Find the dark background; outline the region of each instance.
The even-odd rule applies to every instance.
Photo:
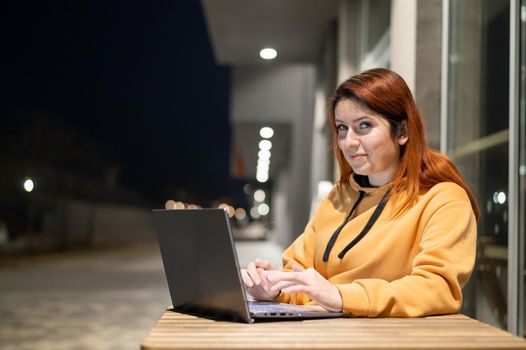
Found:
[[[178,1],[9,1],[1,10],[2,31],[1,80],[0,168],[3,173],[0,183],[0,203],[16,201],[21,197],[23,178],[30,175],[35,181],[35,192],[118,202],[133,202],[161,208],[166,199],[193,201],[203,206],[218,198],[238,196],[243,185],[229,176],[230,130],[228,118],[230,72],[228,67],[218,67],[215,63],[199,1]]]

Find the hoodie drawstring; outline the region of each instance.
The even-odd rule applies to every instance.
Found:
[[[375,209],[373,213],[364,227],[360,233],[338,254],[338,258],[342,259],[348,251],[354,247],[368,232],[370,230],[381,214],[387,203],[389,198],[390,190],[388,190],[384,195]],[[348,222],[360,201],[363,199],[364,193],[363,191],[360,191],[359,197],[353,206],[349,214],[346,218],[344,222],[337,228],[331,237],[328,243],[325,251],[323,257],[323,261],[327,262],[331,251],[339,234],[343,228]]]

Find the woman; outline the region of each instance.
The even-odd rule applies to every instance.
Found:
[[[331,311],[341,311],[352,316],[375,317],[413,317],[457,312],[462,304],[462,288],[467,281],[474,266],[476,247],[476,223],[479,213],[474,199],[460,173],[447,157],[430,149],[426,144],[423,121],[408,87],[400,76],[388,69],[373,69],[352,77],[339,86],[329,105],[328,116],[333,135],[333,148],[340,170],[340,180],[323,200],[305,230],[283,254],[283,271],[275,270],[268,261],[257,259],[241,271],[246,290],[258,300],[273,300],[296,304],[318,304]]]

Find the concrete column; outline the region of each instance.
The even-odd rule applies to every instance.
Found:
[[[344,0],[340,2],[340,7],[338,21],[337,63],[338,67],[337,80],[337,85],[358,72],[359,68],[359,60],[358,55],[360,47],[359,38],[359,0]]]
[[[425,121],[428,141],[429,145],[435,149],[440,149],[440,143],[441,85],[442,29],[442,0],[427,0],[418,2],[417,10],[416,31],[416,44],[415,91],[414,91],[416,102],[421,111]]]
[[[417,0],[393,0],[391,10],[391,68],[403,77],[414,95],[415,87],[416,53]]]

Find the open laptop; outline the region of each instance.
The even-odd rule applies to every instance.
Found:
[[[342,313],[330,312],[318,306],[293,305],[270,302],[247,301],[240,274],[240,269],[227,213],[222,209],[192,209],[190,210],[153,210],[153,217],[170,294],[174,309],[181,312],[221,319],[245,322],[252,322],[256,319],[287,319],[310,318],[341,317]]]

